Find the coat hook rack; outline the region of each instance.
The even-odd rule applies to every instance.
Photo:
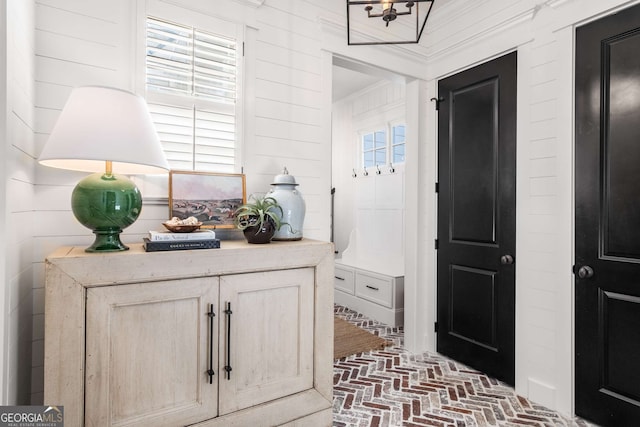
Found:
[[[364,176],[368,176],[368,172],[365,166],[363,169],[363,174]]]
[[[390,173],[394,173],[395,172],[395,168],[394,168],[392,163],[390,161],[389,165],[389,169]]]
[[[376,173],[378,175],[382,174],[381,173],[381,169],[380,171],[379,166],[380,165],[376,164],[376,170],[377,168]]]
[[[353,168],[352,177],[355,178],[357,177],[357,174],[355,168]]]

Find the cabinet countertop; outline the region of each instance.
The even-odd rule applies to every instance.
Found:
[[[48,269],[54,266],[81,283],[84,287],[101,286],[117,283],[166,280],[177,278],[211,276],[243,272],[277,270],[317,265],[326,257],[333,263],[333,243],[309,239],[297,241],[275,241],[268,244],[249,244],[242,240],[222,241],[219,249],[206,249],[146,252],[141,244],[130,244],[129,251],[98,253],[86,253],[84,247],[76,246],[60,247],[46,257],[46,265]]]

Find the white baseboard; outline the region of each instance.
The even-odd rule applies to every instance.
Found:
[[[553,410],[557,410],[556,405],[556,389],[553,387],[543,383],[529,377],[528,382],[528,394],[527,398],[532,401],[542,405]]]

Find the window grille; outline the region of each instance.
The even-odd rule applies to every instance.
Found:
[[[362,151],[363,167],[367,168],[377,165],[384,165],[386,162],[387,145],[386,136],[386,131],[381,130],[365,134],[362,136]]]

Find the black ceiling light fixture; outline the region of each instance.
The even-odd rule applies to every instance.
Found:
[[[404,44],[418,43],[426,24],[427,19],[432,8],[434,0],[416,0],[412,1],[400,0],[347,0],[347,35],[348,45]]]

